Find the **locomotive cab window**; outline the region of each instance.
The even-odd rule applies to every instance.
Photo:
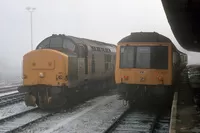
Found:
[[[53,37],[52,39],[51,37],[50,44],[50,48],[63,48],[63,39],[60,37]]]
[[[50,48],[54,49],[55,48],[63,48],[63,39],[60,37],[51,37],[49,38],[48,38],[41,42],[36,49],[41,49]]]
[[[48,48],[49,47],[50,39],[48,38],[44,40],[38,45],[39,46],[35,49],[39,49]]]

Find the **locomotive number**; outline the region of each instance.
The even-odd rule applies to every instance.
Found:
[[[56,80],[59,80],[63,79],[62,75],[56,75]]]

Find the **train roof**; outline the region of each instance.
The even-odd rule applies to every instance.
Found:
[[[160,34],[156,32],[134,32],[132,33],[128,36],[125,37],[118,42],[118,43],[129,42],[171,42],[171,40],[165,36]]]
[[[87,39],[83,38],[79,38],[71,36],[65,36],[68,38],[72,40],[73,42],[78,44],[79,43],[84,44],[88,44],[92,47],[96,47],[107,48],[112,52],[116,52],[116,45],[107,43],[94,40]]]
[[[179,50],[180,54],[186,55],[188,54],[180,51]]]
[[[94,40],[83,38],[76,37],[72,36],[61,35],[61,36],[65,36],[64,37],[72,40],[73,42],[78,44],[79,43],[91,42],[92,44],[104,46],[103,45],[114,47],[117,47],[113,44],[111,44],[107,43]]]
[[[116,48],[116,45],[107,43],[94,40],[87,39],[83,38],[76,37],[62,34],[53,34],[53,35],[46,38],[42,41],[40,42],[36,48],[37,49],[42,45],[44,45],[43,42],[48,39],[50,39],[54,37],[59,37],[65,39],[71,40],[74,44],[82,45],[85,44],[91,46],[99,47],[103,47],[111,49]]]

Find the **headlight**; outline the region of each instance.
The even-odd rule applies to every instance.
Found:
[[[45,77],[44,76],[44,75],[41,71],[39,74],[40,79],[41,78]]]

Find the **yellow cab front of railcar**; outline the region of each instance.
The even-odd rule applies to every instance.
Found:
[[[167,42],[135,42],[126,42],[128,43],[122,42],[124,43],[118,43],[116,55],[116,63],[115,76],[115,80],[116,84],[122,84],[122,83],[126,84],[147,85],[172,85],[172,47],[171,43]]]

